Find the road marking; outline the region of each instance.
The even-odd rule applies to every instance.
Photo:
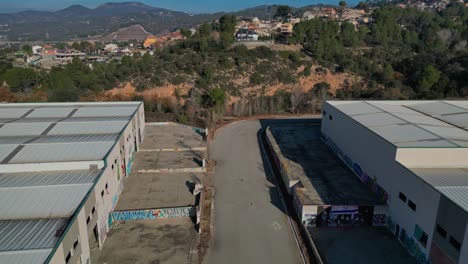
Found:
[[[271,225],[272,228],[276,231],[278,231],[282,229],[282,227],[278,222],[274,221]]]

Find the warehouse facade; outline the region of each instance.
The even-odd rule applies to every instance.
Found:
[[[125,177],[129,175],[136,152],[142,139],[145,125],[143,104],[139,102],[121,102],[117,103],[55,103],[33,104],[0,104],[0,263],[90,263],[90,249],[101,247],[105,240],[110,226],[110,215],[116,204],[123,187]]]
[[[389,216],[386,224],[399,240],[420,263],[468,263],[468,102],[464,101],[329,101],[324,104],[321,132],[323,139],[330,147],[354,172],[359,179],[387,202]]]

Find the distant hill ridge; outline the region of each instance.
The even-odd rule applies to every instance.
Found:
[[[6,35],[9,40],[27,40],[31,41],[40,40],[66,40],[102,36],[115,32],[120,28],[138,24],[142,25],[146,30],[154,34],[162,33],[175,30],[181,28],[188,28],[196,26],[203,23],[210,22],[220,17],[224,13],[204,14],[198,14],[194,15],[185,13],[147,5],[139,2],[112,2],[102,4],[93,9],[80,5],[72,5],[68,7],[54,12],[48,11],[25,11],[7,14],[0,14],[0,25],[8,25],[0,35]],[[277,5],[266,5],[249,8],[243,10],[231,13],[237,16],[256,16],[262,19],[266,19],[273,16],[276,11]],[[303,8],[297,8],[296,11],[300,13]],[[312,5],[306,8],[312,8]]]

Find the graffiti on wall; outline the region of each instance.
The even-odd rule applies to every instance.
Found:
[[[151,209],[147,210],[123,211],[117,211],[112,213],[112,221],[120,221],[141,220],[152,220],[168,218],[186,217],[190,217],[195,215],[195,207],[179,207],[177,208]]]
[[[324,208],[324,211],[319,214],[316,220],[316,226],[333,227],[357,227],[366,224],[364,215],[360,213],[357,205],[349,205],[345,206],[328,206]]]
[[[131,172],[132,167],[134,160],[135,153],[134,151],[131,155],[129,162],[127,164],[126,171],[126,175],[129,176]]]
[[[407,235],[407,234],[403,229],[399,236],[399,241],[403,244],[411,255],[416,258],[417,262],[422,264],[429,263],[429,260],[428,260],[426,255],[415,240],[411,237]]]
[[[385,202],[389,201],[388,200],[388,194],[383,187],[378,184],[376,179],[369,176],[361,167],[358,163],[354,162],[349,156],[345,155],[343,151],[335,144],[331,138],[326,137],[326,142],[329,147],[345,162],[345,164],[351,168],[362,182],[366,184],[375,194]]]
[[[387,222],[387,215],[385,214],[374,214],[373,216],[372,225],[375,226],[386,226]]]

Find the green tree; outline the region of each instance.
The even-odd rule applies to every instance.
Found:
[[[339,4],[340,8],[342,9],[346,8],[347,4],[346,1],[340,1]]]
[[[391,64],[387,64],[384,69],[383,72],[383,78],[384,82],[390,82],[394,80],[394,70]]]
[[[429,93],[431,89],[438,81],[441,75],[441,72],[431,65],[427,65],[422,74],[422,76],[419,83],[418,91],[420,94]]]
[[[4,81],[8,84],[13,92],[29,92],[39,81],[39,77],[37,73],[33,69],[27,68],[19,68],[15,67],[8,70],[3,76]]]
[[[370,8],[369,4],[366,2],[359,2],[356,7],[356,8],[360,10],[364,10],[366,13],[369,12]]]
[[[22,51],[26,54],[32,54],[32,47],[30,45],[26,44],[22,46]]]
[[[326,82],[319,82],[314,85],[311,91],[315,96],[317,98],[322,101],[327,99],[330,95],[330,93],[329,91],[331,88],[330,84]]]
[[[283,18],[283,19],[288,17],[292,12],[292,8],[290,6],[284,5],[280,5],[279,7],[278,5],[276,12],[274,16],[276,18]]]
[[[180,29],[181,34],[187,38],[190,38],[192,35],[192,31],[190,31],[190,30],[186,28],[181,28],[183,29]]]

